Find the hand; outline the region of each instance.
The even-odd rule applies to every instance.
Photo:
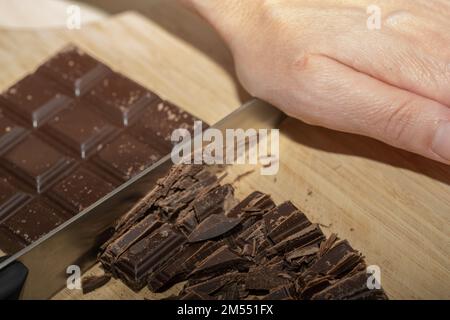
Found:
[[[445,163],[450,164],[450,0],[341,0],[183,0],[212,24],[228,44],[233,54],[239,79],[250,94],[272,103],[290,115],[311,124],[372,137],[393,145]],[[369,29],[367,8],[374,3],[381,9],[381,29]]]

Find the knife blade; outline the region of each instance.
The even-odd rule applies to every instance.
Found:
[[[0,263],[0,272],[14,262],[19,260],[28,270],[28,276],[24,284],[21,295],[21,299],[46,299],[52,296],[66,285],[68,275],[66,271],[68,266],[74,265],[79,266],[81,271],[86,270],[95,263],[99,246],[105,241],[109,231],[119,217],[139,204],[139,200],[143,198],[151,189],[155,185],[157,180],[165,175],[173,164],[170,153],[157,162],[84,210],[24,249]],[[282,112],[264,101],[253,99],[243,105],[212,126],[224,132],[227,129],[269,129],[276,128],[285,116]]]

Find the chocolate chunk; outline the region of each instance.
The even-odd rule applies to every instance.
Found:
[[[275,272],[265,267],[259,267],[249,271],[246,275],[245,282],[245,288],[248,290],[272,290],[281,286],[287,285],[290,281],[284,277],[280,276]]]
[[[290,236],[279,242],[275,245],[266,250],[269,255],[278,254],[283,254],[297,248],[300,248],[305,246],[309,246],[313,244],[319,244],[324,238],[324,236],[317,224],[313,224]]]
[[[147,90],[138,84],[117,73],[110,73],[100,81],[89,91],[88,98],[116,123],[127,127],[135,118],[141,118],[142,111],[156,100],[160,99],[155,94]]]
[[[293,212],[298,211],[298,210],[290,201],[286,201],[268,212],[264,215],[264,219],[266,227],[267,233],[271,233],[274,228],[277,227],[285,221]]]
[[[42,236],[62,223],[70,217],[68,213],[55,207],[53,207],[42,198],[36,198],[25,205],[14,214],[2,222],[1,224],[11,231],[14,234],[22,239],[25,243],[30,244],[38,239]]]
[[[303,299],[311,299],[312,296],[328,287],[332,284],[332,280],[330,277],[326,276],[320,276],[316,278],[315,278],[308,282],[306,284],[300,291],[300,297]]]
[[[268,234],[268,236],[275,244],[311,225],[311,223],[302,212],[298,211],[293,211],[290,215],[283,219],[277,220],[281,223],[277,225],[275,223],[271,228],[272,230]]]
[[[289,286],[283,286],[281,287],[276,289],[271,292],[265,296],[262,300],[292,300],[294,299],[293,292],[292,294],[293,289]]]
[[[123,134],[106,146],[103,150],[98,153],[98,163],[107,170],[108,170],[122,180],[127,180],[159,160],[163,155],[157,150],[136,140],[127,134]]]
[[[208,257],[201,262],[192,272],[191,275],[209,274],[225,270],[231,267],[235,270],[245,265],[248,261],[239,256],[231,251],[226,244],[218,249]]]
[[[134,290],[139,290],[147,283],[147,275],[155,270],[180,249],[183,244],[186,240],[184,236],[167,224],[161,227],[129,248],[117,261],[116,266],[116,270],[121,279]]]
[[[52,58],[41,66],[38,72],[41,72],[47,76],[52,78],[57,82],[62,84],[68,88],[74,96],[81,96],[93,85],[103,77],[110,72],[110,69],[81,50],[73,46],[68,46],[62,50]]]
[[[185,210],[187,211],[182,211],[176,220],[176,226],[187,236],[189,236],[192,232],[198,225],[197,219],[194,211],[192,210],[189,211]]]
[[[38,74],[33,74],[26,77],[10,88],[2,94],[5,105],[9,107],[11,111],[26,120],[29,125],[36,128],[44,123],[53,116],[67,107],[72,100],[58,89],[55,83],[46,79]]]
[[[105,251],[102,255],[100,259],[103,265],[107,269],[111,269],[113,263],[129,248],[144,237],[148,235],[161,226],[162,222],[155,216],[149,215],[142,220],[131,228],[125,233],[119,237],[107,247]]]
[[[316,243],[312,245],[298,248],[290,252],[289,252],[285,255],[288,262],[292,262],[294,260],[305,257],[305,256],[314,255],[318,253],[319,252],[319,248]]]
[[[88,276],[83,278],[82,281],[82,288],[83,294],[86,294],[95,290],[103,286],[110,281],[111,277],[110,275],[106,274],[98,276]]]
[[[229,272],[196,284],[188,286],[184,289],[187,292],[196,292],[200,293],[204,295],[213,295],[227,284],[231,282],[238,282],[240,279],[240,274],[236,272]]]
[[[95,174],[82,167],[81,167],[65,178],[51,189],[51,196],[63,206],[73,213],[78,213],[114,189],[111,183],[104,180]]]
[[[355,252],[346,240],[344,240],[339,242],[325,254],[317,260],[315,264],[311,266],[306,276],[309,276],[319,274],[324,275],[328,273],[339,261],[349,254],[355,253]]]
[[[186,261],[192,258],[198,251],[202,245],[199,243],[195,244],[191,244],[183,246],[183,248],[174,255],[160,268],[149,276],[148,282],[148,286],[151,291],[157,292],[165,288],[181,277],[186,275],[192,271],[192,266],[186,265]]]
[[[3,155],[3,160],[8,168],[33,186],[39,194],[42,190],[52,183],[68,170],[73,163],[72,159],[65,156],[57,150],[34,135],[29,135]]]
[[[92,110],[92,106],[81,102],[77,102],[59,114],[55,116],[49,121],[46,129],[56,138],[64,143],[75,151],[82,160],[101,149],[106,140],[110,138],[114,134],[115,128],[108,123],[98,114]]]
[[[234,198],[234,191],[231,185],[225,184],[214,189],[195,200],[193,205],[198,221],[202,221],[207,217],[214,214],[227,213],[235,203]]]
[[[258,191],[255,191],[248,196],[242,201],[233,208],[229,212],[228,216],[232,217],[239,216],[245,217],[251,215],[255,215],[257,214],[262,215],[272,209],[275,205],[271,199],[269,195],[262,193]]]
[[[224,234],[228,232],[237,226],[241,222],[241,218],[238,217],[234,218],[230,218],[222,214],[213,214],[200,223],[193,232],[189,235],[188,240],[190,242],[195,242],[207,240],[215,238]]]

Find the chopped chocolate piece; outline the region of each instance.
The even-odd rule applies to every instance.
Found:
[[[63,206],[73,213],[78,213],[106,194],[113,190],[113,185],[93,173],[82,167],[81,167],[57,184],[51,189],[51,196]]]
[[[116,270],[120,278],[126,282],[133,290],[139,290],[147,283],[147,275],[154,271],[180,249],[186,239],[183,235],[167,224],[161,227],[129,248],[117,261],[116,266]]]
[[[160,268],[149,276],[148,282],[148,286],[151,291],[157,292],[166,287],[170,285],[181,276],[185,276],[192,271],[192,268],[188,268],[185,261],[194,256],[201,247],[201,243],[196,244],[191,244],[183,246],[183,248],[174,255]]]
[[[246,260],[234,253],[229,249],[227,245],[224,245],[213,253],[199,264],[197,266],[190,275],[209,274],[225,270],[231,267],[235,270],[240,268],[242,266],[247,264],[248,260]]]
[[[324,238],[324,236],[317,224],[313,224],[294,234],[286,238],[267,250],[268,255],[283,254],[294,249],[312,245],[313,244],[319,244]]]
[[[51,206],[45,199],[37,197],[33,200],[24,206],[14,214],[0,224],[4,226],[17,236],[21,238],[25,243],[30,244],[38,239],[42,236],[62,223],[70,217],[69,213]]]
[[[80,157],[84,159],[90,155],[101,149],[105,141],[111,137],[116,129],[105,121],[101,116],[92,110],[92,107],[84,103],[77,102],[59,114],[53,117],[48,123],[46,129],[55,137],[77,152]]]
[[[293,212],[298,211],[298,210],[290,201],[286,201],[268,212],[264,215],[264,219],[266,227],[268,233],[271,233],[274,228],[282,224]]]
[[[182,211],[176,220],[176,226],[187,236],[189,236],[192,232],[198,225],[197,219],[194,211],[192,210],[189,211],[185,210],[187,211]]]
[[[262,300],[291,300],[295,299],[292,293],[293,289],[289,286],[283,286],[279,288],[274,290],[264,297]]]
[[[306,283],[306,284],[302,289],[301,287],[300,296],[303,299],[311,299],[312,296],[318,292],[319,292],[330,286],[332,282],[331,278],[327,276],[321,277],[323,276],[320,276]]]
[[[155,216],[149,215],[142,220],[137,224],[132,227],[125,233],[119,237],[107,247],[105,251],[102,255],[100,259],[106,269],[111,269],[111,265],[129,248],[134,244],[139,241],[144,237],[148,235],[161,226],[162,222]]]
[[[246,276],[245,283],[245,288],[248,290],[271,290],[290,283],[290,281],[269,269],[264,267],[259,267],[249,271]]]
[[[26,120],[32,126],[36,128],[56,114],[68,106],[72,99],[60,92],[54,83],[37,74],[27,76],[2,94],[3,99],[10,110]]]
[[[179,297],[179,300],[213,300],[214,298],[210,296],[202,294],[197,292],[191,291],[190,291],[185,294]]]
[[[7,151],[11,146],[18,142],[24,137],[26,136],[27,130],[21,126],[15,123],[3,114],[2,110],[0,110],[0,155]]]
[[[72,94],[76,96],[81,96],[93,85],[104,76],[110,72],[110,69],[81,50],[73,46],[68,46],[62,50],[52,58],[41,66],[39,70],[46,75],[54,79],[55,81],[64,85],[71,90]]]
[[[147,90],[138,84],[120,74],[114,72],[109,74],[95,85],[88,93],[88,98],[105,113],[105,115],[110,116],[113,121],[124,126],[128,126],[135,118],[141,118],[141,113],[152,103],[159,99],[155,94]],[[157,117],[153,108],[147,110],[152,110],[154,122]],[[162,125],[154,123],[153,129]],[[158,119],[163,121],[166,119]],[[148,139],[146,142],[152,141]]]
[[[306,217],[303,213],[297,210],[291,213],[290,215],[283,219],[280,219],[280,224],[271,226],[272,231],[268,233],[268,237],[275,243],[277,243],[311,225],[311,223]]]
[[[188,240],[190,242],[195,242],[207,240],[215,238],[224,234],[228,232],[237,226],[241,222],[241,218],[238,217],[234,218],[229,218],[223,214],[212,214],[198,225],[194,231],[189,235]]]
[[[82,288],[83,294],[86,294],[95,290],[103,286],[110,281],[111,277],[110,275],[106,274],[98,276],[88,276],[83,278],[82,281]]]
[[[263,214],[272,209],[275,205],[271,199],[269,195],[264,194],[258,191],[255,191],[248,196],[242,201],[233,208],[232,208],[228,214],[228,216],[232,217],[239,216],[246,216],[254,214]]]
[[[102,150],[98,154],[98,163],[103,167],[114,175],[123,180],[127,180],[159,160],[162,156],[159,151],[138,141],[127,134],[123,134],[109,144]]]
[[[214,241],[208,241],[204,243],[203,243],[201,247],[190,257],[186,259],[187,260],[183,263],[183,267],[191,272],[195,269],[194,268],[200,264],[222,246],[224,245],[224,243],[220,241],[212,242]]]
[[[298,248],[290,252],[289,252],[285,255],[288,262],[291,262],[296,259],[306,257],[304,256],[314,255],[318,253],[319,252],[319,248],[316,243],[312,245]]]
[[[332,248],[315,262],[308,271],[306,276],[318,275],[316,274],[324,275],[328,273],[337,263],[347,255],[355,252],[346,240],[344,240],[339,242]]]
[[[231,205],[234,205],[234,191],[232,186],[228,184],[224,184],[226,185],[220,186],[213,190],[196,199],[193,205],[198,221],[202,221],[207,217],[214,214],[227,213],[231,209]]]
[[[367,285],[368,276],[365,270],[363,270],[353,275],[339,280],[323,290],[313,295],[310,299],[317,300],[332,300],[355,299],[386,299],[385,295],[381,289],[369,289]]]
[[[320,258],[322,256],[332,248],[334,244],[337,240],[338,239],[336,234],[334,233],[332,233],[329,238],[328,238],[320,244],[320,249],[318,254]]]
[[[226,284],[232,282],[237,282],[241,276],[236,272],[231,272],[212,278],[208,279],[205,281],[189,286],[185,288],[185,291],[191,291],[201,293],[207,295],[213,295]]]
[[[55,149],[34,135],[29,135],[28,137],[17,144],[2,156],[6,166],[30,184],[33,185],[38,193],[42,192],[45,188],[57,179],[73,165],[73,159],[65,156]]]

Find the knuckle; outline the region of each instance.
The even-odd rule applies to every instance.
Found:
[[[414,121],[415,116],[414,115],[413,101],[410,99],[406,99],[398,103],[392,105],[389,109],[385,122],[383,129],[383,135],[393,142],[394,144],[399,143],[403,143],[408,137],[408,129]]]

